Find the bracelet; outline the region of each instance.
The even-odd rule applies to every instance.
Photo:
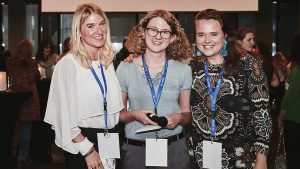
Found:
[[[89,150],[84,156],[85,157],[89,156],[95,149],[93,145]]]

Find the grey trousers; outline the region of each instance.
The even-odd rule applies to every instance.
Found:
[[[188,151],[186,143],[186,139],[185,137],[168,145],[168,167],[146,167],[145,164],[145,147],[141,146],[138,146],[130,145],[126,143],[123,144],[121,152],[121,163],[122,169],[189,169],[190,164],[190,160]]]

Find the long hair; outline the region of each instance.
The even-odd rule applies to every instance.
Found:
[[[244,26],[240,26],[242,27],[237,28],[235,32],[234,31],[234,35],[236,39],[236,40],[243,41],[243,40],[246,36],[249,32],[250,33],[254,34],[254,32],[251,28]],[[243,56],[247,55],[248,54],[255,56],[256,55],[252,52],[249,52],[242,48],[241,44],[238,44],[239,48],[240,48],[239,50],[241,51]]]
[[[287,76],[288,72],[287,67],[287,61],[284,55],[280,52],[276,52],[273,58],[273,65],[275,69],[280,70],[283,74]]]
[[[52,55],[53,54],[53,50],[54,46],[51,40],[47,38],[46,38],[42,40],[38,47],[38,49],[36,55],[36,61],[38,62],[43,61],[41,62],[46,62]],[[43,50],[45,50],[43,49],[48,47],[52,48],[51,49],[49,56],[44,56]]]
[[[144,34],[148,24],[150,20],[156,17],[160,17],[166,21],[167,23],[171,28],[171,33],[172,35],[176,35],[177,37],[173,42],[169,44],[166,50],[166,52],[168,59],[181,60],[187,59],[191,57],[193,54],[193,50],[184,31],[184,30],[177,19],[169,12],[165,10],[155,10],[150,12],[140,21],[138,25],[134,26],[131,30],[128,36],[127,40],[125,44],[126,48],[128,49],[130,53],[134,53],[139,55],[145,53],[147,46],[146,46]]]
[[[242,41],[246,36],[246,34],[250,33],[254,33],[252,29],[248,27],[244,26],[242,26],[238,28],[235,33],[235,36],[237,40],[241,40]]]
[[[83,4],[78,6],[73,17],[72,28],[72,35],[70,41],[70,49],[72,54],[74,54],[75,58],[76,58],[82,67],[89,68],[85,61],[91,62],[88,57],[88,54],[84,46],[80,36],[81,26],[87,19],[90,15],[95,14],[97,14],[104,18],[107,28],[107,36],[106,41],[103,47],[100,48],[98,52],[98,58],[99,62],[107,68],[112,61],[115,53],[114,50],[110,37],[110,30],[109,21],[106,15],[100,7],[94,4],[90,3],[86,4]]]
[[[200,20],[208,20],[212,19],[213,20],[217,20],[220,24],[222,30],[225,35],[227,35],[226,39],[228,43],[227,44],[227,54],[228,54],[225,58],[225,72],[227,75],[231,75],[235,73],[237,69],[241,62],[240,57],[241,54],[237,44],[237,40],[234,38],[233,33],[231,26],[229,26],[228,21],[223,12],[213,9],[207,9],[197,13],[197,14],[194,21],[196,27],[196,23]]]

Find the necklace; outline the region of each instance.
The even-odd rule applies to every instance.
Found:
[[[92,68],[92,66],[93,60],[90,61],[90,62],[86,59],[84,59],[85,64],[90,68]],[[97,63],[97,67],[100,68],[101,66],[99,65],[101,65],[98,61]]]

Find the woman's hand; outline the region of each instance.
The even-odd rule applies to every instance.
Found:
[[[183,117],[181,113],[174,113],[167,116],[168,123],[166,127],[166,128],[171,129],[173,129],[177,127],[182,121]]]
[[[154,114],[154,112],[150,110],[139,110],[137,111],[129,112],[134,119],[145,125],[156,125],[158,124],[150,120],[147,116],[148,113],[153,114]]]
[[[258,153],[257,153],[256,157],[256,161],[255,165],[253,169],[267,169],[267,158],[264,154]]]
[[[104,167],[100,158],[100,157],[99,153],[95,150],[93,150],[93,152],[87,156],[85,158],[87,165],[88,169],[104,169]]]
[[[128,57],[123,60],[123,62],[132,63],[134,59],[135,55],[136,54],[130,54]]]

